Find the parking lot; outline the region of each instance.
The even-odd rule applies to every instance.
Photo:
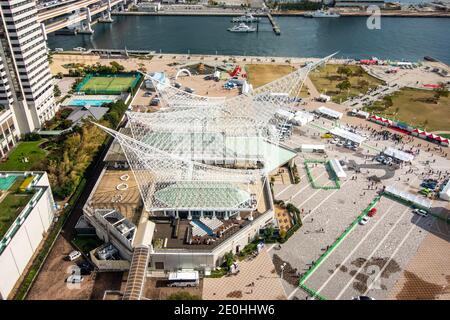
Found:
[[[399,278],[427,235],[434,234],[442,236],[449,232],[437,227],[438,221],[434,216],[421,217],[413,213],[412,208],[383,196],[375,206],[378,212],[363,226],[356,222],[353,228],[350,227],[375,198],[384,186],[391,185],[418,195],[423,178],[438,177],[438,170],[444,171],[450,167],[447,159],[421,151],[411,165],[377,162],[375,157],[388,146],[402,148],[400,144],[371,135],[367,130],[359,129],[358,133],[366,135],[368,139],[358,150],[352,150],[342,145],[331,144],[329,139],[321,139],[322,135],[333,126],[334,122],[321,118],[303,127],[295,129],[293,135],[285,143],[292,148],[298,150],[301,144],[325,144],[327,154],[299,152],[295,160],[301,180],[299,184],[274,184],[275,199],[291,202],[300,209],[303,225],[281,248],[274,246],[269,250],[273,260],[285,262],[296,275],[296,279],[306,274],[341,235],[351,228],[342,241],[318,264],[304,281],[304,285],[327,299],[348,299],[361,295],[368,295],[377,299],[386,299]],[[335,158],[342,161],[347,178],[340,183],[340,189],[314,189],[308,179],[304,164],[304,160],[329,160]],[[283,284],[289,299],[304,299],[312,297],[292,281],[292,272],[283,276]],[[313,166],[309,165],[313,178],[325,185],[332,185],[332,181],[321,165]],[[433,199],[434,214],[440,211],[447,212],[447,203]],[[351,165],[359,168],[360,173],[350,169]],[[378,182],[368,179],[377,176]]]

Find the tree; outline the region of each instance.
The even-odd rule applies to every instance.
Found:
[[[224,256],[225,263],[228,270],[229,270],[231,266],[234,262],[234,253],[233,255],[232,251],[228,251],[230,252],[227,252]]]
[[[353,75],[357,77],[361,77],[363,74],[364,73],[362,68],[359,67],[355,69],[352,73]]]
[[[439,87],[434,89],[434,103],[438,103],[441,97],[447,97],[449,96],[449,92],[447,88],[445,87],[443,83],[441,83]]]
[[[58,85],[54,85],[54,95],[55,97],[59,97],[61,96],[61,92],[59,87]]]
[[[110,63],[111,67],[112,70],[116,70],[117,71],[112,73],[123,72],[125,69],[126,68],[122,65],[121,65],[115,61],[113,61]]]
[[[351,88],[351,83],[347,80],[345,80],[341,82],[336,85],[336,89],[337,88],[341,91],[347,90]]]
[[[393,105],[393,100],[391,96],[385,96],[383,99],[384,103],[386,108],[392,107]]]
[[[352,70],[347,66],[340,66],[339,68],[338,66],[337,72],[341,77],[342,78],[343,74],[346,78],[347,77],[352,75]]]
[[[268,227],[267,227],[263,230],[263,234],[265,239],[269,239],[273,237],[274,232],[274,228],[270,226]]]

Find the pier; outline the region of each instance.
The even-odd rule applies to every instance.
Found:
[[[281,31],[279,27],[273,17],[269,11],[267,14],[267,16],[269,20],[272,25],[273,30],[276,35],[281,35]]]

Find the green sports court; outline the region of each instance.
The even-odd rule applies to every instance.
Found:
[[[86,94],[119,94],[130,91],[130,89],[134,89],[138,83],[141,77],[141,75],[137,73],[128,73],[124,74],[120,74],[96,75],[90,74],[86,76],[83,80],[77,87],[76,92],[82,92]]]

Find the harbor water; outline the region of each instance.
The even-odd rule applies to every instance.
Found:
[[[93,35],[82,35],[72,36],[51,34],[48,38],[49,48],[63,48],[67,50],[77,47],[152,50],[163,53],[239,55],[297,57],[321,57],[339,50],[338,56],[346,58],[369,58],[373,56],[383,59],[404,60],[420,60],[427,55],[450,64],[450,18],[381,17],[381,30],[369,30],[366,25],[367,17],[349,17],[314,19],[301,17],[275,17],[281,29],[281,35],[276,37],[267,18],[263,19],[256,33],[231,33],[226,30],[232,25],[230,17],[216,16],[113,16],[114,22],[110,24],[95,24]]]

